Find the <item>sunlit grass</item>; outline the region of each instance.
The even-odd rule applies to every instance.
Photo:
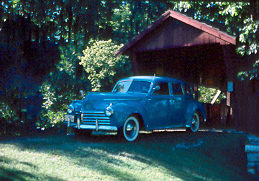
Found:
[[[152,160],[144,164],[141,160],[136,160],[136,156],[126,152],[112,153],[102,149],[105,149],[104,145],[82,143],[78,142],[74,144],[72,143],[64,143],[61,145],[57,145],[58,149],[55,149],[55,145],[48,145],[49,142],[40,140],[41,144],[35,143],[30,144],[26,142],[25,145],[18,142],[1,144],[0,153],[0,165],[2,169],[0,172],[0,176],[16,180],[160,180],[158,179],[166,180],[170,179],[177,180],[182,180],[167,173],[166,174],[167,169],[156,164],[152,164]]]
[[[110,136],[106,137],[96,136],[88,140],[84,139],[78,140],[71,136],[53,136],[38,138],[27,138],[9,141],[0,142],[0,178],[7,178],[13,180],[98,180],[234,180],[242,180],[247,176],[244,170],[237,166],[235,162],[229,163],[227,157],[231,156],[231,153],[225,153],[225,151],[240,146],[238,139],[245,135],[221,134],[216,133],[207,137],[203,136],[210,133],[201,132],[194,136],[179,132],[180,133],[172,132],[170,134],[166,133],[142,134],[136,142],[131,143],[118,141],[115,136]],[[239,157],[238,152],[234,151],[234,159]],[[221,146],[221,150],[216,151],[216,147],[218,150]],[[227,148],[228,144],[233,143]]]

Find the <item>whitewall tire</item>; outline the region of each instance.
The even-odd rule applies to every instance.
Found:
[[[139,123],[138,119],[134,116],[129,116],[131,117],[128,117],[124,123],[123,127],[121,129],[123,130],[120,130],[121,134],[123,134],[124,138],[128,141],[131,141],[129,142],[136,140],[137,136],[138,138],[139,130]]]
[[[195,112],[192,118],[190,127],[187,128],[188,133],[189,132],[193,132],[193,133],[198,131],[200,124],[200,118],[197,112]]]

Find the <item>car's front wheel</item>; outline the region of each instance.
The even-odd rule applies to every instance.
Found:
[[[118,136],[122,136],[128,141],[133,141],[138,137],[139,131],[139,122],[138,118],[134,117],[136,116],[131,116],[129,117],[128,117],[124,123],[123,127],[119,130],[118,134],[120,135]]]
[[[192,118],[191,126],[188,128],[187,129],[188,132],[197,132],[199,128],[200,122],[200,118],[198,113],[196,112],[195,112]]]

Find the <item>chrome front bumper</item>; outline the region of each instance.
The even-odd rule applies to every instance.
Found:
[[[96,131],[116,131],[119,129],[115,126],[107,126],[99,125],[101,126],[91,125],[81,125],[80,124],[79,129],[86,129]]]
[[[97,131],[109,131],[114,132],[118,130],[119,129],[115,126],[107,125],[103,125],[103,118],[99,119],[95,119],[95,121],[91,121],[91,124],[85,124],[87,123],[83,121],[83,115],[81,115],[81,120],[79,116],[70,115],[66,115],[65,118],[66,123],[67,121],[67,127],[72,127],[78,129],[83,129]]]

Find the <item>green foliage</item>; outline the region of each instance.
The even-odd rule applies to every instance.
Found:
[[[131,39],[142,31],[149,25],[157,19],[162,14],[168,9],[173,7],[175,3],[171,2],[167,2],[147,1],[132,1],[130,2],[125,2],[117,8],[114,9],[111,23],[110,23],[113,31],[113,35],[115,35],[111,38],[116,42],[120,43],[121,42],[125,43],[131,40]]]
[[[0,118],[4,118],[4,119],[9,121],[13,118],[16,117],[16,112],[12,109],[11,109],[9,105],[3,102],[1,102],[0,105],[0,111],[1,115],[0,113]]]
[[[217,93],[217,89],[213,88],[208,88],[201,86],[200,85],[198,89],[199,93],[199,101],[205,103],[211,103],[211,102]],[[215,102],[215,103],[219,103],[224,99],[226,99],[226,95],[225,93],[221,93]]]
[[[130,9],[130,4],[126,4],[125,6],[121,6],[120,8],[114,10],[113,19],[113,20],[111,23],[113,31],[116,36],[113,38],[119,42],[121,41],[121,42],[126,40],[130,40],[131,36],[131,32],[130,34],[131,28],[129,27],[130,23],[130,18],[132,14],[131,10]]]
[[[41,121],[42,122],[38,123],[38,127],[47,128],[51,127],[54,124],[65,121],[64,120],[64,116],[66,112],[65,111],[67,107],[66,100],[65,102],[63,101],[67,99],[62,100],[62,95],[60,95],[56,94],[53,88],[50,88],[50,85],[43,85],[42,90],[43,97],[44,101],[43,106],[42,105],[43,109],[41,116]]]
[[[115,75],[121,68],[124,71],[120,73],[124,74],[124,76],[129,75],[130,67],[129,59],[125,56],[115,57],[115,51],[124,45],[122,45],[118,46],[113,43],[111,39],[107,41],[91,41],[89,46],[83,51],[83,56],[78,57],[80,60],[79,64],[83,66],[85,71],[88,75],[88,79],[90,80],[92,88],[92,91],[97,91],[104,90],[109,89],[109,85],[113,83],[114,83]],[[120,75],[116,75],[116,76],[121,78]]]
[[[82,90],[87,91],[88,87],[89,81],[83,71],[79,67],[78,63],[79,61],[77,58],[78,54],[75,52],[77,51],[74,46],[68,46],[66,47],[60,47],[61,61],[56,65],[56,69],[50,73],[46,80],[41,87],[41,92],[43,96],[44,101],[43,105],[43,109],[41,117],[42,122],[41,125],[43,127],[49,127],[54,124],[59,123],[64,121],[64,116],[66,113],[67,106],[72,102],[72,100],[78,99],[82,99],[79,94],[79,91]]]

